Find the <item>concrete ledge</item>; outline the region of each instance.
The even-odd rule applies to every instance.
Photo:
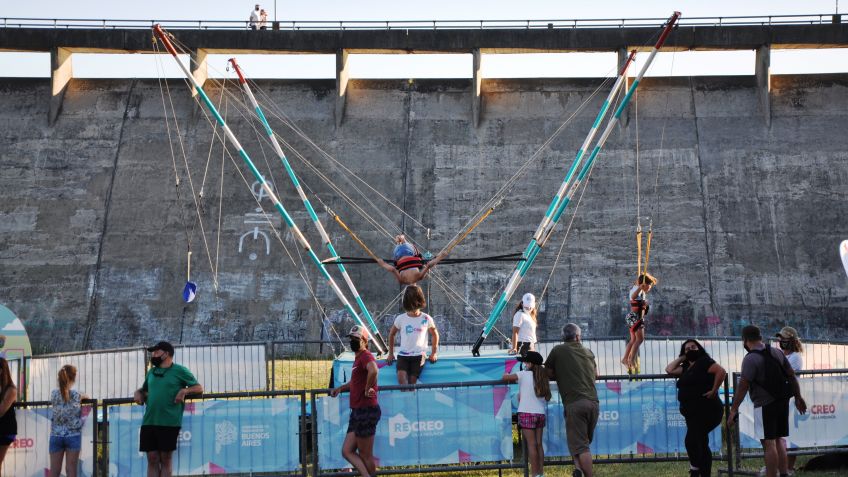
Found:
[[[484,53],[554,52],[581,51],[616,51],[622,48],[636,47],[648,51],[659,24],[656,28],[628,28],[528,29],[409,30],[307,31],[178,30],[172,32],[186,48],[225,52],[247,51],[254,52],[324,53],[333,54],[343,49],[353,53],[365,51],[374,52],[411,51],[457,53],[479,49]],[[768,43],[774,48],[815,48],[842,47],[848,44],[848,25],[840,24],[695,27],[680,27],[674,30],[667,41],[665,50],[719,50],[754,49]],[[143,29],[66,29],[8,28],[0,30],[0,50],[15,51],[50,51],[56,47],[120,50],[130,52],[151,52],[150,31]]]

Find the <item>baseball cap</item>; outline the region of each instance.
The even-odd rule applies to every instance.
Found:
[[[524,307],[529,308],[534,308],[535,306],[535,296],[531,293],[527,293],[523,295],[522,299],[522,303]]]
[[[523,356],[519,356],[515,359],[520,362],[528,362],[535,365],[542,365],[544,361],[542,356],[540,353],[533,351],[529,351]]]
[[[147,352],[153,352],[157,350],[161,350],[167,352],[170,356],[174,357],[174,347],[168,342],[164,341],[160,341],[155,345],[147,348]]]
[[[794,328],[789,326],[785,326],[774,336],[786,339],[799,339],[798,332]]]
[[[361,338],[365,337],[366,339],[370,339],[370,334],[366,328],[358,325],[354,325],[351,329],[347,336],[350,337]]]

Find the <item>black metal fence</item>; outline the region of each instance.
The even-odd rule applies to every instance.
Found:
[[[837,408],[840,404],[832,402],[834,391],[833,384],[821,378],[832,377],[848,377],[848,369],[823,369],[796,372],[801,384],[802,395],[808,406],[807,413],[803,418],[794,408],[794,399],[790,400],[790,430],[797,425],[798,420],[814,419],[818,417],[825,417],[816,421],[816,433],[821,435],[825,442],[836,430],[838,434],[848,434],[844,424],[839,419],[828,419],[836,416]],[[760,469],[745,469],[744,460],[761,459],[765,456],[761,446],[743,446],[741,440],[741,425],[735,425],[730,430],[729,435],[735,457],[729,467],[729,474],[756,472]],[[788,455],[820,455],[832,453],[845,453],[845,447],[828,444],[822,445],[817,444],[806,446],[800,446],[787,449]],[[732,379],[734,383],[738,383],[741,373],[732,373]],[[836,393],[844,394],[841,385]]]
[[[192,397],[188,401],[263,399],[286,397],[297,399],[300,411],[297,416],[299,423],[298,439],[299,465],[297,470],[273,475],[332,477],[354,474],[346,469],[323,469],[319,464],[319,433],[317,400],[328,393],[328,389],[270,391],[210,394]],[[425,463],[413,466],[380,468],[381,474],[397,474],[522,469],[527,476],[529,471],[525,447],[517,427],[513,422],[513,456],[511,460],[451,464]],[[114,413],[117,406],[133,406],[131,399],[105,399],[100,401],[88,400],[83,404],[97,410],[91,412],[97,417],[90,442],[84,442],[83,446],[89,446],[94,475],[105,476],[110,475],[110,446],[115,445],[109,436],[110,413]],[[744,460],[763,457],[762,449],[756,448],[740,448],[740,426],[727,427],[722,423],[722,448],[714,454],[716,468],[723,466],[721,473],[745,473]],[[593,461],[598,464],[633,463],[650,463],[688,460],[685,452],[633,452],[610,454],[596,454]],[[798,372],[803,381],[809,406],[820,405],[823,400],[819,394],[825,392],[822,377],[835,376],[848,377],[848,368]],[[381,388],[381,394],[399,392],[504,386],[500,381],[485,382],[451,383],[404,386],[389,386]],[[675,378],[660,374],[633,376],[600,376],[597,381],[607,386],[625,387],[629,384],[643,386],[652,382],[664,383]],[[638,402],[629,402],[631,394],[622,392],[618,402],[608,400],[601,403],[602,411],[642,406],[646,401],[669,402],[668,389],[655,396],[641,396]],[[20,434],[36,440],[48,440],[49,430],[46,411],[39,422],[19,418]],[[822,454],[838,451],[829,444],[790,450],[791,455]],[[727,411],[734,393],[730,383],[739,378],[737,374],[726,378],[720,393]],[[686,426],[669,425],[662,438],[669,442],[680,442]],[[572,465],[570,457],[552,457],[545,460],[545,467]],[[16,403],[17,409],[44,409],[51,404],[46,401]],[[11,452],[5,465],[17,465],[13,459],[32,458],[32,455]],[[816,426],[838,425],[822,420],[814,422]],[[35,465],[46,466],[47,462],[27,462],[26,466]],[[601,423],[596,433],[609,432]],[[270,446],[266,452],[280,452]],[[340,452],[341,443],[331,451]],[[25,442],[17,445],[24,446],[30,445]]]

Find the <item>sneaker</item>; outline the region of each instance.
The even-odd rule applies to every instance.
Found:
[[[584,475],[581,469],[575,468],[572,472],[572,477],[583,477]]]

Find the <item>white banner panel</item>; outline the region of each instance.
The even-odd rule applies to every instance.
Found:
[[[799,448],[848,445],[848,376],[809,375],[800,377],[801,392],[808,406],[807,414],[801,415],[795,408],[794,399],[790,400],[788,445],[793,448]],[[761,448],[760,442],[754,436],[753,404],[748,396],[740,408],[740,443],[743,448]]]
[[[27,401],[48,401],[52,390],[57,388],[57,375],[62,366],[69,364],[77,368],[76,390],[94,399],[121,398],[131,398],[136,389],[141,385],[145,370],[145,352],[141,349],[128,349],[111,351],[37,357],[29,360],[30,372],[27,397]]]
[[[22,408],[16,409],[16,417],[18,425],[18,432],[16,440],[9,448],[2,467],[1,477],[43,477],[49,474],[49,465],[50,407],[39,407],[37,408]],[[93,405],[83,405],[83,412],[84,420],[82,432],[82,446],[80,456],[80,466],[78,476],[83,477],[88,477],[92,475],[94,466],[93,445],[93,425],[94,417],[92,411]]]
[[[202,385],[205,393],[217,393],[266,390],[267,378],[265,344],[224,345],[178,346],[175,350],[175,362],[187,367]]]

